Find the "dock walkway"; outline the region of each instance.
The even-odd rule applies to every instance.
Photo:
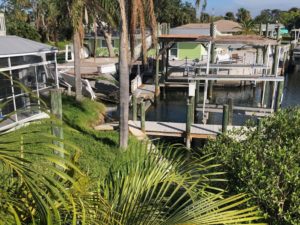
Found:
[[[153,136],[176,137],[185,137],[186,135],[186,123],[164,122],[150,121],[146,121],[145,124],[145,133],[148,135]],[[217,138],[216,137],[216,136],[222,133],[222,127],[221,125],[199,124],[192,124],[191,127],[191,133],[190,138],[207,139]],[[129,126],[132,130],[133,129],[141,130],[141,122],[139,121],[129,121]],[[241,126],[228,126],[228,130],[236,129],[241,128]]]

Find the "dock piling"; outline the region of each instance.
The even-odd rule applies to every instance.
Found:
[[[229,108],[228,104],[224,104],[226,105],[223,105],[223,111],[222,126],[222,132],[225,133],[226,133],[228,124],[228,108]]]
[[[187,101],[187,113],[186,130],[186,147],[189,148],[191,147],[191,132],[192,116],[192,104],[189,98]]]
[[[135,95],[133,95],[132,98],[132,103],[133,117],[133,121],[137,121],[137,99]]]
[[[234,99],[230,98],[228,100],[228,125],[232,125],[233,123],[233,100]]]
[[[278,84],[276,96],[276,101],[275,112],[276,112],[280,109],[281,105],[281,104],[283,89],[284,86],[282,82],[279,82]]]
[[[141,129],[144,133],[145,131],[145,103],[143,100],[140,105],[141,117]]]

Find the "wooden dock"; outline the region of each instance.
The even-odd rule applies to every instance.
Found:
[[[209,74],[209,75],[189,76],[169,76],[168,79],[169,81],[173,80],[174,81],[178,80],[195,81],[199,80],[210,81],[216,81],[214,80],[223,81],[254,81],[258,82],[267,81],[276,82],[280,82],[284,81],[284,77],[283,76],[267,75],[269,76],[255,75],[227,75],[213,74]]]
[[[237,106],[233,106],[233,111],[237,111],[246,115],[252,116],[263,117],[270,116],[274,111],[275,110],[270,108],[254,107]],[[223,113],[223,105],[211,104],[206,104],[205,107],[205,113]],[[198,104],[196,110],[199,111],[203,111],[203,104]]]
[[[152,136],[175,137],[186,137],[186,123],[164,122],[150,121],[146,121],[145,124],[145,133],[148,135]],[[216,136],[222,133],[222,125],[198,124],[192,124],[191,127],[191,131],[190,138],[205,139],[212,139],[216,138]],[[129,121],[129,125],[130,129],[142,130],[141,129],[141,122],[139,121]],[[236,129],[241,128],[241,126],[228,126],[228,130]]]

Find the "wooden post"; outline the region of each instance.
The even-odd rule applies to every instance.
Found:
[[[155,98],[157,102],[158,98],[158,97],[160,93],[159,82],[159,43],[157,40],[157,45],[155,46],[156,48],[156,63],[155,80]],[[159,36],[159,29],[160,25],[158,22],[157,36]]]
[[[262,28],[262,23],[260,23],[259,34],[261,37],[263,33]]]
[[[260,132],[262,129],[262,122],[261,118],[257,118],[257,130]]]
[[[191,119],[192,109],[192,105],[189,98],[187,101],[187,113],[186,130],[186,146],[187,148],[191,148],[191,125],[192,123]]]
[[[191,113],[191,123],[193,124],[195,122],[196,108],[195,98],[193,95],[191,98],[190,96],[190,101],[192,106],[190,107],[192,108]]]
[[[226,104],[224,105],[223,106],[223,111],[222,126],[222,131],[224,134],[227,130],[228,122],[228,108],[229,108],[227,104]]]
[[[195,97],[196,109],[198,104],[199,103],[200,97],[200,82],[198,79],[196,82],[196,90]]]
[[[141,129],[144,133],[145,131],[145,103],[143,100],[140,105],[141,120]]]
[[[50,90],[51,100],[51,113],[56,117],[57,121],[52,127],[52,134],[56,137],[61,140],[63,139],[62,117],[62,93],[63,89],[52,89]],[[53,143],[60,148],[63,148],[64,146],[62,142],[60,141],[54,141]],[[55,151],[56,154],[62,157],[64,157],[64,153]]]
[[[165,73],[165,79],[169,78],[168,77],[168,73],[169,59],[169,49],[165,50],[167,51],[166,55],[167,57],[166,58]]]
[[[213,81],[209,81],[208,84],[209,85],[208,92],[208,99],[211,100],[212,100],[213,96]]]
[[[230,98],[228,100],[228,125],[232,125],[233,123],[233,100],[234,99]]]
[[[278,68],[279,64],[279,51],[280,49],[278,45],[276,45],[275,48],[275,54],[273,58],[273,64],[272,71],[272,75],[277,75]]]
[[[276,112],[279,111],[279,110],[281,106],[282,95],[283,91],[283,86],[284,88],[283,82],[279,82],[278,85],[277,90],[276,101],[276,105],[275,110]]]
[[[266,26],[266,31],[265,36],[266,38],[270,35],[268,35],[269,31],[269,23],[267,23]]]
[[[132,102],[133,116],[133,121],[137,121],[137,99],[135,95],[133,95],[132,98]]]

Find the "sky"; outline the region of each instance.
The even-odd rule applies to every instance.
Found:
[[[208,4],[206,10],[210,14],[214,13],[216,16],[220,15],[224,15],[226,12],[231,11],[235,13],[237,9],[243,7],[251,11],[252,16],[256,16],[259,14],[261,10],[266,9],[274,9],[287,10],[291,8],[292,7],[296,7],[300,8],[300,0],[207,0]],[[195,0],[184,0],[193,4],[194,4]]]

